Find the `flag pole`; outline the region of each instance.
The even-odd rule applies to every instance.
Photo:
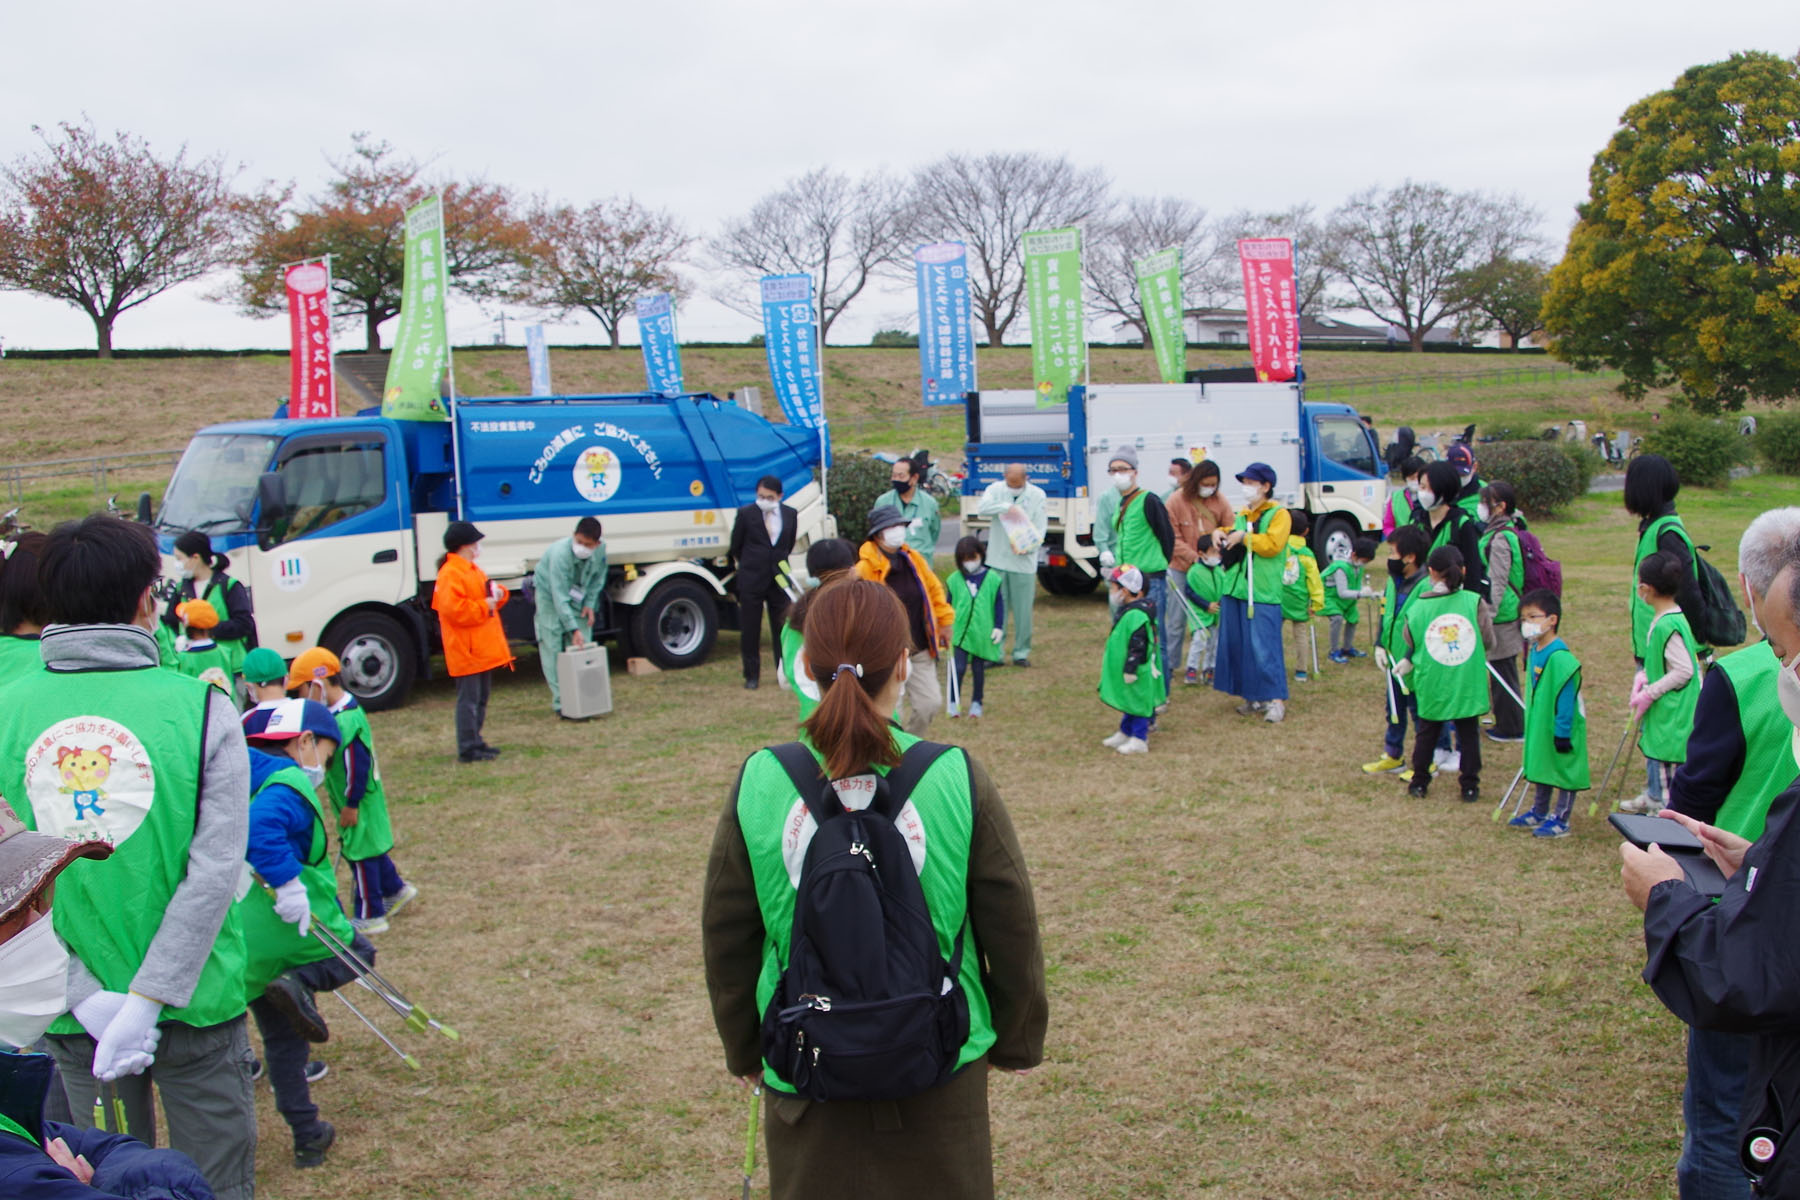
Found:
[[[443,315],[448,393],[445,399],[446,412],[451,428],[452,470],[456,520],[464,520],[464,502],[460,455],[460,439],[456,409],[456,383],[453,352],[448,331],[447,302],[447,225],[442,192],[437,195],[439,215],[439,245],[446,252],[441,256],[437,280],[439,310]]]
[[[814,357],[818,405],[817,415],[820,452],[820,477],[821,499],[829,516],[828,487],[828,423],[825,416],[823,381],[823,295],[815,291],[815,353]]]
[[[338,401],[335,380],[335,334],[333,328],[333,291],[332,256],[329,252],[323,259],[326,275],[326,283],[324,299],[327,342],[329,349],[327,383],[330,390],[332,417],[338,416]]]

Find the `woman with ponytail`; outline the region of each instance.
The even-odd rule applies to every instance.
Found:
[[[231,561],[226,555],[214,551],[208,535],[192,529],[180,535],[174,542],[174,556],[180,566],[182,579],[178,594],[167,604],[162,622],[172,635],[185,633],[185,625],[176,610],[183,602],[199,599],[209,602],[222,619],[213,631],[212,640],[227,656],[234,679],[241,675],[243,660],[257,644],[254,614],[249,589],[226,573]]]
[[[944,748],[907,791],[893,820],[907,841],[942,957],[950,962],[959,934],[966,940],[956,978],[968,1005],[968,1032],[948,1081],[893,1101],[808,1100],[765,1059],[762,1027],[788,959],[799,879],[816,826],[776,748],[765,748],[746,760],[717,826],[703,892],[702,932],[709,996],[731,1074],[764,1087],[765,1137],[773,1200],[937,1196],[979,1198],[994,1195],[986,1093],[989,1066],[1022,1074],[1041,1061],[1047,1013],[1042,955],[1030,882],[1009,816],[984,768],[960,749]],[[900,602],[885,585],[865,580],[847,580],[816,592],[806,614],[803,656],[823,692],[799,742],[847,809],[867,808],[877,791],[874,775],[887,776],[919,740],[889,721],[913,662],[910,625]]]

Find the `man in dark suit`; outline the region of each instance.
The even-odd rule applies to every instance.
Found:
[[[759,686],[761,625],[763,610],[767,607],[773,653],[779,658],[781,629],[790,600],[784,584],[785,563],[795,547],[797,510],[781,503],[784,488],[779,478],[769,474],[758,481],[756,502],[737,509],[728,552],[736,571],[735,588],[738,599],[744,688],[754,690]]]

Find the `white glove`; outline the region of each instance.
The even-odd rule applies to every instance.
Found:
[[[785,673],[784,665],[779,659],[776,663],[776,678],[778,689],[787,689],[789,685]]]
[[[991,640],[994,645],[999,645],[1003,641],[1004,631],[1002,628],[996,628],[992,630]]]
[[[1136,684],[1138,677],[1136,673],[1124,673],[1121,680],[1128,685]]]
[[[1384,647],[1377,646],[1374,651],[1374,658],[1379,669],[1386,671],[1389,669],[1389,662],[1387,653]]]
[[[127,999],[127,994],[102,990],[94,993],[72,1008],[72,1013],[91,1037],[97,1042],[103,1035],[107,1027],[120,1010]]]
[[[277,916],[285,922],[296,925],[298,936],[305,938],[309,932],[311,921],[310,907],[304,884],[297,877],[275,888],[274,908]]]
[[[164,1006],[158,1002],[131,992],[127,996],[97,1042],[92,1069],[94,1076],[107,1083],[126,1075],[140,1074],[153,1063],[161,1032],[156,1023]]]
[[[1397,678],[1403,677],[1411,671],[1413,667],[1413,662],[1409,659],[1404,659],[1393,665],[1392,674]]]
[[[1099,557],[1101,567],[1105,569],[1111,569],[1115,564],[1115,555],[1109,550],[1103,550]]]

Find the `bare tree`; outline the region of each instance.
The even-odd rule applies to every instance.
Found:
[[[682,292],[682,282],[672,268],[694,241],[671,213],[645,208],[629,197],[597,201],[581,209],[537,203],[528,219],[534,245],[531,262],[519,298],[532,305],[565,314],[578,310],[587,312],[600,322],[615,350],[620,344],[620,324],[641,296],[658,291]]]
[[[1261,213],[1239,211],[1222,220],[1219,235],[1221,249],[1213,282],[1216,294],[1242,302],[1242,276],[1235,243],[1242,238],[1287,238],[1293,243],[1296,298],[1298,313],[1316,315],[1330,305],[1330,291],[1335,279],[1326,254],[1327,230],[1315,216],[1311,204],[1302,204],[1285,210]]]
[[[1132,325],[1147,343],[1150,335],[1137,288],[1135,260],[1164,249],[1181,249],[1183,297],[1210,296],[1218,260],[1224,249],[1203,208],[1179,198],[1133,197],[1124,202],[1113,218],[1097,226],[1087,244],[1084,266],[1094,315],[1112,315]]]
[[[990,345],[999,345],[1020,311],[1026,285],[1020,238],[1028,231],[1103,222],[1110,210],[1109,181],[1102,169],[1078,169],[1065,158],[1025,153],[994,153],[978,157],[952,154],[916,172],[912,186],[914,233],[921,238],[963,240],[969,249],[971,304],[984,325]]]
[[[1358,307],[1394,324],[1407,335],[1414,351],[1422,351],[1426,334],[1438,323],[1466,311],[1473,303],[1466,290],[1457,286],[1463,274],[1531,247],[1539,214],[1517,197],[1496,197],[1480,192],[1454,192],[1440,184],[1407,182],[1387,193],[1373,187],[1352,197],[1331,216],[1327,262],[1354,295]]]
[[[754,316],[762,311],[753,286],[762,275],[807,273],[814,277],[820,306],[820,341],[824,342],[834,322],[880,270],[898,261],[907,245],[904,195],[900,184],[878,173],[859,180],[819,167],[758,201],[744,217],[728,221],[720,234],[708,241],[708,252],[717,268],[749,279],[715,293],[720,302]]]
[[[24,291],[67,302],[85,312],[95,326],[99,358],[111,358],[114,323],[121,315],[177,285],[192,281],[231,261],[242,231],[244,212],[258,199],[233,192],[223,159],[215,156],[189,163],[185,145],[171,157],[158,157],[143,139],[121,131],[107,141],[87,122],[61,124],[58,135],[33,127],[45,146],[42,154],[21,156],[0,171],[0,289]]]

